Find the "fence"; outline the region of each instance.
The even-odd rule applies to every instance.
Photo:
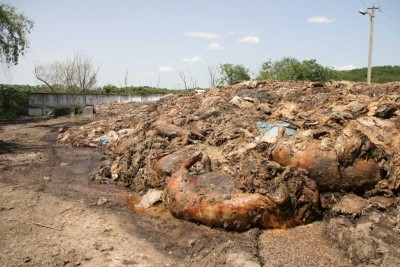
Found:
[[[103,103],[118,102],[116,103],[135,102],[152,102],[156,101],[164,95],[132,95],[88,94],[79,94],[35,93],[28,93],[28,115],[32,116],[39,115],[43,115],[57,108],[63,108],[67,107],[76,106],[83,107],[89,105],[93,105]]]

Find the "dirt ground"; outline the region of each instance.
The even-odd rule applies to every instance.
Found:
[[[243,233],[228,232],[176,219],[162,206],[150,208],[145,211],[134,209],[133,204],[138,199],[120,184],[103,184],[92,182],[90,175],[99,165],[106,151],[96,148],[75,148],[61,145],[56,142],[59,129],[85,124],[102,118],[96,116],[92,118],[33,118],[0,122],[0,261],[2,266],[261,266],[352,266],[351,262],[327,240],[324,234],[325,222],[321,221],[287,230],[263,230],[253,229]]]

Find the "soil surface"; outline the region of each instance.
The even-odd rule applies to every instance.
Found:
[[[62,145],[56,142],[59,129],[85,124],[102,118],[97,116],[90,118],[32,118],[0,122],[0,261],[2,266],[200,266],[352,266],[351,262],[336,249],[325,236],[324,231],[327,223],[321,221],[287,230],[259,230],[255,228],[243,233],[238,233],[215,229],[174,218],[162,205],[142,210],[133,208],[138,199],[120,183],[104,184],[90,180],[91,173],[99,167],[106,151],[101,148],[77,148]]]

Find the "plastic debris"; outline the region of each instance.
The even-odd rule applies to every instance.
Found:
[[[103,145],[109,143],[111,139],[111,138],[107,136],[103,136],[99,138],[99,140]]]
[[[280,121],[265,122],[257,121],[256,124],[258,128],[263,136],[260,137],[258,141],[263,142],[271,143],[275,143],[279,134],[279,128],[284,128],[284,137],[288,137],[293,136],[296,132],[296,127],[288,122]]]

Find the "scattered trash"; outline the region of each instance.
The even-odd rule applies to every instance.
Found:
[[[285,128],[285,137],[289,137],[295,134],[297,128],[293,125],[289,123],[282,121],[263,122],[257,121],[256,124],[262,134],[265,134],[277,136],[279,131],[280,126],[281,127]]]
[[[280,132],[279,131],[281,130],[284,137],[289,137],[293,136],[296,132],[297,128],[293,125],[289,123],[282,121],[277,121],[265,122],[257,121],[256,124],[258,128],[262,135],[261,137],[258,137],[257,141],[262,142],[271,143],[275,143],[278,137]]]
[[[109,143],[111,139],[111,138],[107,136],[103,136],[99,138],[99,140],[103,145]]]

